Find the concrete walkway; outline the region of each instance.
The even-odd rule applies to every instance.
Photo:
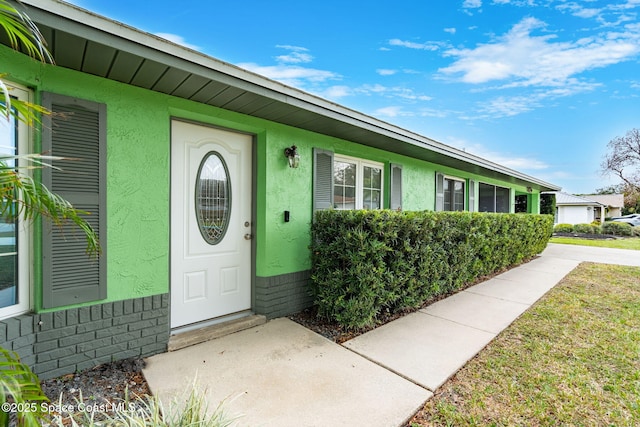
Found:
[[[243,416],[237,420],[236,426],[402,426],[445,381],[582,261],[640,266],[640,252],[550,244],[539,258],[344,343],[338,345],[287,319],[275,319],[264,325],[180,350],[151,357],[144,372],[152,392],[168,402],[180,395],[195,381],[204,389],[211,408],[215,408],[222,400],[228,414]]]

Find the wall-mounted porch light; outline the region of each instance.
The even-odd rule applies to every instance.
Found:
[[[292,168],[298,168],[300,160],[300,157],[297,151],[297,147],[295,145],[291,145],[293,146],[289,147],[284,150],[284,154],[288,159],[289,167]]]

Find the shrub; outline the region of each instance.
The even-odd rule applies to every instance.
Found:
[[[629,224],[621,222],[616,222],[610,221],[612,222],[605,222],[602,226],[602,233],[607,234],[621,236],[632,236],[633,232],[633,227]]]
[[[632,228],[632,235],[635,237],[640,237],[640,226],[636,226]]]
[[[553,230],[553,217],[545,215],[492,214],[460,212],[400,212],[385,210],[358,210],[340,211],[326,210],[317,212],[312,227],[312,261],[311,288],[319,314],[350,328],[359,328],[374,325],[382,313],[395,312],[417,307],[436,295],[451,292],[478,278],[523,261],[539,253],[544,249]]]
[[[576,233],[592,234],[596,234],[599,230],[599,227],[597,227],[591,224],[577,224],[573,227],[573,231]]]
[[[216,409],[210,412],[205,395],[205,390],[201,390],[194,385],[187,389],[183,395],[179,396],[166,408],[157,396],[129,396],[123,401],[110,405],[110,411],[99,414],[88,405],[84,407],[79,404],[75,406],[78,411],[65,417],[61,414],[55,414],[49,424],[54,427],[76,426],[91,427],[133,427],[137,426],[170,427],[228,427],[235,423],[237,417],[229,417],[224,410],[223,406],[224,402],[220,403]],[[82,391],[78,400],[78,402],[82,402]]]
[[[560,223],[555,226],[553,230],[554,232],[563,233],[570,233],[574,231],[574,227],[572,224]]]

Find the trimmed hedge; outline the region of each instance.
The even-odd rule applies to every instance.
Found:
[[[575,233],[592,234],[599,234],[601,231],[600,226],[598,226],[590,224],[578,224],[574,225],[573,230]],[[558,231],[556,230],[554,229],[554,231]]]
[[[574,231],[574,227],[573,224],[562,223],[558,223],[554,228],[554,232],[563,233],[570,233]]]
[[[633,228],[630,224],[622,222],[616,222],[610,221],[612,222],[605,222],[602,226],[602,233],[605,234],[620,236],[633,236]]]
[[[323,210],[316,213],[312,229],[312,258],[311,289],[320,314],[352,329],[374,325],[382,313],[394,312],[418,307],[434,296],[451,292],[476,279],[531,258],[544,250],[553,230],[553,217],[548,215],[494,214],[459,212],[401,212],[386,210]]]

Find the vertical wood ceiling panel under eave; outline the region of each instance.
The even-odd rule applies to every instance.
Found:
[[[84,72],[102,77],[106,77],[111,67],[117,51],[114,49],[105,45],[93,42],[88,43],[83,63],[82,71]]]
[[[84,55],[87,43],[86,40],[82,39],[61,31],[57,31],[56,30],[51,48],[57,66],[59,66],[76,70],[81,70],[84,59]]]
[[[135,75],[132,79],[130,83],[141,88],[151,89],[166,72],[169,68],[168,66],[157,62],[146,59],[143,62]]]

